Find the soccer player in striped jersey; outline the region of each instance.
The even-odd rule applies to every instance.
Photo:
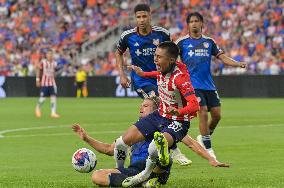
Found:
[[[198,136],[197,139],[207,150],[213,157],[216,157],[212,148],[210,135],[212,134],[218,123],[221,117],[220,100],[215,86],[213,80],[212,75],[210,70],[211,64],[211,59],[212,55],[219,59],[226,65],[237,67],[245,68],[246,64],[242,62],[237,62],[224,54],[224,53],[218,46],[212,38],[202,35],[203,21],[203,17],[199,12],[195,12],[188,15],[187,22],[189,30],[189,34],[175,41],[180,49],[180,56],[183,63],[186,64],[188,70],[190,74],[190,78],[193,86],[195,90],[195,93],[199,100],[200,107],[200,111],[198,112],[199,122],[199,127],[201,135]],[[208,122],[208,111],[211,115],[211,120]]]
[[[118,166],[123,166],[125,158],[121,158],[119,153],[123,152],[127,153],[128,147],[143,140],[152,140],[148,150],[149,156],[146,163],[146,167],[142,172],[135,176],[129,178],[124,181],[123,186],[131,186],[136,185],[146,180],[150,175],[155,166],[158,156],[162,166],[167,166],[169,162],[168,148],[172,148],[174,146],[186,136],[190,125],[190,119],[195,116],[199,109],[199,105],[192,86],[191,85],[188,72],[185,65],[181,63],[176,63],[179,52],[177,45],[173,42],[166,42],[160,43],[155,53],[155,63],[158,71],[144,72],[141,67],[132,66],[132,69],[139,75],[145,77],[152,77],[157,79],[160,104],[158,111],[156,111],[138,121],[127,130],[123,135],[123,136],[116,140],[115,147],[115,158]],[[161,140],[162,144],[158,144]],[[160,131],[163,134],[159,134]]]
[[[117,49],[115,53],[117,63],[120,77],[120,81],[121,85],[125,88],[130,87],[131,83],[125,74],[123,67],[124,63],[123,54],[128,48],[131,56],[131,61],[133,65],[140,67],[144,71],[150,72],[151,71],[155,71],[156,67],[154,61],[154,54],[157,47],[161,42],[167,41],[171,41],[169,31],[161,27],[151,25],[151,18],[150,7],[146,4],[138,4],[134,9],[135,16],[137,25],[135,28],[128,30],[122,33],[119,41],[117,45]],[[148,94],[153,91],[158,94],[157,88],[157,84],[156,79],[152,78],[144,78],[138,75],[133,71],[131,73],[131,79],[133,87],[141,98],[143,98],[143,96],[139,90],[142,90]],[[176,146],[173,150],[172,156],[175,162],[179,163],[181,165],[188,165],[193,162],[183,155],[180,150]]]
[[[46,58],[42,59],[36,73],[36,86],[41,88],[40,89],[40,97],[38,102],[36,106],[35,113],[36,117],[41,117],[41,108],[46,98],[46,97],[50,97],[51,107],[51,117],[53,118],[57,118],[61,117],[56,113],[56,99],[57,89],[55,79],[55,74],[56,62],[53,58],[53,54],[51,50],[46,51]]]

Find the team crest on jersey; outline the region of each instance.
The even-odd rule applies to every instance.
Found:
[[[153,44],[157,46],[159,45],[159,39],[153,39]]]
[[[209,43],[208,42],[204,42],[203,45],[206,49],[207,48],[209,47]]]

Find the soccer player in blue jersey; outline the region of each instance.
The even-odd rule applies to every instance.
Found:
[[[212,156],[215,157],[215,155],[211,145],[211,140],[210,136],[213,132],[221,118],[221,114],[220,101],[216,88],[213,81],[212,75],[210,69],[211,63],[211,59],[212,55],[219,59],[226,65],[237,67],[246,68],[246,64],[242,62],[238,62],[227,56],[218,46],[213,39],[202,34],[203,22],[203,16],[197,12],[188,14],[187,21],[189,32],[189,34],[183,37],[179,38],[176,42],[180,50],[180,57],[183,63],[187,65],[188,70],[190,74],[190,78],[193,86],[195,90],[196,95],[200,101],[200,111],[198,112],[199,120],[199,127],[201,135],[197,137],[198,142],[203,145]],[[208,111],[211,115],[211,120],[208,122]]]
[[[132,81],[133,87],[141,98],[144,96],[138,90],[142,90],[148,94],[153,90],[158,95],[157,87],[157,83],[155,78],[144,78],[137,75],[133,70],[131,73],[131,82],[127,77],[124,71],[124,62],[123,55],[126,50],[129,49],[132,65],[140,67],[143,71],[147,72],[156,71],[156,66],[154,62],[154,54],[157,47],[161,42],[167,41],[171,41],[169,31],[161,27],[151,25],[151,16],[150,9],[149,5],[145,4],[138,4],[134,9],[135,16],[137,25],[135,28],[128,30],[122,33],[119,41],[117,45],[117,49],[115,53],[117,63],[120,77],[120,81],[121,85],[125,88],[130,87]],[[188,165],[192,163],[192,161],[185,157],[176,146],[173,150],[172,156],[174,160],[181,165]]]

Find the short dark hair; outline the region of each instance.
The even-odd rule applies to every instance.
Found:
[[[150,13],[150,6],[147,4],[140,4],[136,5],[134,9],[134,13],[138,12],[139,11],[145,11]]]
[[[167,53],[169,56],[175,58],[176,60],[179,54],[179,49],[178,47],[174,42],[170,41],[165,41],[167,42],[163,42],[158,45],[158,49],[159,48],[167,50]]]
[[[188,25],[189,21],[190,22],[191,17],[195,16],[196,17],[203,23],[203,16],[198,12],[195,12],[188,14],[186,21]]]

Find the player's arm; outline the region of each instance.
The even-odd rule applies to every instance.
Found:
[[[158,71],[144,72],[140,67],[132,65],[128,66],[128,69],[130,69],[136,72],[136,74],[140,76],[141,77],[157,77],[158,73]]]
[[[219,162],[208,153],[197,141],[193,139],[188,135],[186,135],[182,140],[182,141],[187,147],[191,149],[200,156],[208,160],[210,164],[211,165],[215,167],[229,167],[229,165],[224,163]]]
[[[131,83],[130,81],[125,74],[123,67],[124,58],[123,57],[123,53],[119,50],[117,49],[115,53],[115,56],[117,65],[120,78],[120,83],[122,86],[122,87],[126,88],[130,87],[130,83]]]
[[[38,66],[36,66],[36,86],[39,87],[40,87],[41,78],[43,73],[42,65],[41,64]]]
[[[128,39],[127,31],[126,31],[122,33],[120,39],[117,44],[117,49],[115,53],[116,64],[117,64],[119,74],[120,78],[120,83],[122,86],[122,87],[126,88],[130,87],[131,82],[130,81],[127,77],[124,71],[124,60],[123,55],[126,50],[127,50],[128,46]]]
[[[101,142],[89,136],[85,130],[78,124],[73,124],[72,127],[73,131],[77,133],[81,139],[87,143],[97,151],[104,154],[111,156],[115,155],[114,154],[114,143],[110,144]]]
[[[225,55],[224,51],[220,48],[219,47],[214,40],[211,40],[212,44],[212,52],[211,50],[212,55],[213,55],[217,58],[221,60],[225,65],[227,65],[235,67],[246,68],[246,64],[243,62],[238,62],[231,58],[226,55]]]
[[[185,75],[181,75],[176,78],[175,83],[177,87],[183,96],[186,100],[187,101],[187,105],[185,107],[177,109],[178,108],[170,107],[167,109],[168,113],[169,114],[173,115],[180,116],[188,114],[190,116],[196,116],[197,111],[200,109],[199,104],[195,95],[194,90],[190,82],[189,76]]]
[[[242,62],[235,61],[235,60],[229,57],[223,53],[224,54],[222,54],[217,57],[226,65],[227,65],[235,67],[246,68],[246,63]]]

